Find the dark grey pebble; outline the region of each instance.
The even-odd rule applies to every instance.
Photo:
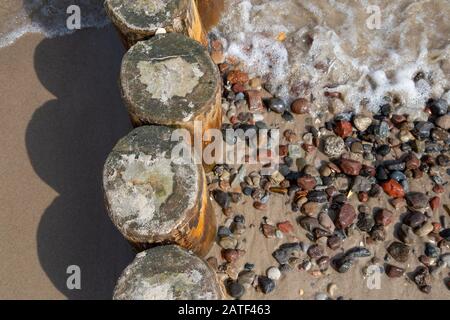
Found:
[[[364,247],[355,247],[348,250],[345,255],[348,258],[354,259],[355,258],[359,258],[372,256],[369,250]]]
[[[228,208],[230,207],[231,199],[230,195],[226,192],[224,192],[218,189],[217,189],[213,191],[213,194],[214,198],[219,205],[220,206],[223,208]]]
[[[294,117],[290,112],[286,111],[282,114],[282,118],[286,121],[290,122],[294,120]]]
[[[270,98],[267,104],[269,109],[277,113],[282,113],[286,110],[286,106],[285,102],[281,99],[277,98]]]
[[[340,273],[345,273],[351,268],[354,263],[355,260],[351,258],[347,257],[343,256],[345,257],[339,259],[335,261],[336,270]]]
[[[245,293],[245,287],[241,284],[239,282],[231,281],[230,282],[227,287],[227,290],[230,296],[237,299],[241,298]]]
[[[273,291],[275,287],[275,282],[271,279],[265,276],[258,276],[258,284],[261,290],[264,294],[267,294]]]
[[[448,111],[448,104],[446,100],[444,99],[434,99],[430,101],[428,105],[430,108],[433,114],[433,115],[440,116],[445,115]]]

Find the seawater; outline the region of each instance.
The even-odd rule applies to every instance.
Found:
[[[262,75],[270,92],[289,102],[298,97],[308,97],[314,101],[316,116],[328,111],[332,100],[324,96],[324,91],[341,92],[342,104],[333,109],[342,110],[375,111],[386,102],[393,101],[399,113],[408,113],[416,117],[425,117],[421,112],[428,97],[449,97],[450,81],[450,1],[446,0],[252,0],[226,0],[226,9],[220,22],[213,31],[214,36],[224,41],[227,55],[242,61],[247,71],[254,75]],[[375,27],[373,22],[380,22]]]
[[[60,36],[74,32],[74,30],[69,30],[66,25],[67,17],[68,19],[67,8],[71,5],[79,5],[81,12],[81,28],[94,27],[102,27],[109,23],[108,19],[103,8],[103,0],[1,0],[0,5],[0,48],[9,45],[26,33],[41,33],[48,37]]]

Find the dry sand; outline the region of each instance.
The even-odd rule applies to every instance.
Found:
[[[0,90],[1,94],[0,143],[2,154],[0,164],[1,183],[0,194],[0,299],[84,299],[93,298],[110,299],[115,281],[120,273],[133,257],[132,251],[109,220],[104,210],[101,183],[101,171],[104,160],[116,141],[130,130],[129,120],[122,104],[117,84],[120,63],[123,49],[113,29],[109,27],[104,29],[84,30],[63,38],[45,39],[39,35],[27,35],[18,40],[14,45],[0,50]],[[68,290],[66,286],[66,268],[73,264],[81,267],[81,290]]]
[[[276,283],[276,288],[270,294],[265,294],[252,288],[248,289],[242,299],[282,299],[287,300],[308,299],[315,299],[317,293],[327,293],[328,285],[334,283],[338,288],[333,298],[341,296],[347,299],[363,300],[370,299],[380,300],[403,299],[450,299],[450,292],[443,281],[450,276],[450,269],[446,268],[431,281],[432,289],[430,294],[422,293],[410,277],[421,263],[417,259],[424,252],[424,240],[416,239],[416,244],[412,246],[415,250],[406,263],[399,263],[391,258],[389,263],[407,269],[404,277],[391,279],[384,274],[380,274],[379,282],[374,282],[363,275],[363,267],[371,265],[370,260],[376,256],[380,261],[379,266],[384,266],[384,258],[387,252],[386,248],[395,239],[393,230],[399,227],[399,222],[406,212],[406,208],[396,210],[389,204],[387,195],[382,192],[379,197],[372,198],[365,204],[374,210],[385,208],[391,210],[394,214],[394,223],[386,227],[386,241],[369,245],[365,243],[366,233],[357,230],[343,242],[343,249],[331,250],[325,245],[321,245],[325,250],[325,254],[333,258],[356,246],[365,246],[372,253],[371,257],[358,259],[348,272],[344,274],[340,274],[331,267],[323,275],[313,276],[311,271],[319,269],[315,267],[308,271],[294,269],[280,278]],[[255,264],[254,272],[258,275],[266,275],[266,270],[273,266],[280,266],[271,254],[283,243],[302,242],[313,244],[306,236],[306,231],[298,224],[299,218],[306,216],[298,212],[292,212],[289,197],[272,192],[266,210],[254,210],[252,197],[243,196],[242,201],[232,207],[233,216],[241,213],[245,218],[246,231],[239,239],[244,243],[243,248],[247,252],[235,264],[237,271],[242,271],[246,262]],[[312,118],[307,115],[296,115],[294,122],[285,122],[280,115],[272,112],[265,114],[265,120],[270,127],[280,129],[280,135],[287,129],[292,129],[300,138],[305,131],[305,127],[312,123]],[[295,230],[281,239],[275,238],[266,238],[260,229],[263,217],[267,217],[271,224],[275,225],[280,222],[290,221]],[[432,187],[429,176],[425,175],[422,179],[410,181],[411,191],[428,192]],[[307,163],[317,165],[328,158],[322,153],[317,151],[306,156]],[[219,225],[225,225],[228,218],[222,213],[222,209],[212,199],[217,215]],[[221,265],[224,261],[221,257],[221,249],[216,242],[208,256],[215,256]],[[360,203],[355,193],[349,197],[349,201],[356,209]],[[439,215],[446,215],[441,203],[440,208],[434,214],[433,221],[439,221]],[[247,174],[261,169],[260,165],[247,166]],[[448,203],[449,187],[441,196],[442,203]],[[219,272],[217,277],[224,279],[228,278],[224,273]],[[308,255],[304,253],[300,258],[300,262],[306,259]],[[286,140],[282,138],[279,144],[287,144]],[[240,192],[240,187],[231,191]]]

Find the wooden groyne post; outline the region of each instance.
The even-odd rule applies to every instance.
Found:
[[[143,126],[135,129],[117,143],[105,162],[103,174],[103,184],[107,209],[113,222],[127,240],[135,246],[137,250],[144,250],[157,244],[175,243],[194,252],[200,256],[206,255],[213,244],[216,232],[216,223],[215,214],[210,202],[203,166],[194,163],[192,157],[185,155],[172,155],[173,149],[177,146],[182,150],[188,150],[189,146],[177,141],[171,141],[173,129],[165,126]]]
[[[134,260],[123,272],[119,279],[115,288],[113,298],[116,300],[217,300],[222,298],[222,292],[216,281],[214,272],[203,260],[183,249],[174,245],[167,245],[153,248],[138,254]]]
[[[202,25],[197,5],[195,0],[135,0],[131,1],[117,0],[105,0],[105,8],[107,13],[119,32],[126,47],[128,48],[135,44],[136,42],[150,38],[159,32],[180,33],[188,36],[206,46],[207,42],[206,33]]]

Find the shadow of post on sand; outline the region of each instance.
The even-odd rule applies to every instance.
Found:
[[[47,102],[36,110],[27,128],[26,145],[30,160],[38,176],[59,194],[42,215],[37,232],[38,254],[42,267],[57,289],[70,299],[110,299],[117,278],[134,256],[133,251],[110,221],[104,207],[101,176],[103,164],[108,154],[118,139],[126,134],[131,128],[127,114],[121,100],[117,83],[123,49],[113,27],[82,30],[68,36],[43,40],[36,48],[34,56],[35,70],[43,86],[55,95],[55,99]],[[68,290],[66,283],[68,277],[67,268],[72,264],[81,268],[81,290]]]

